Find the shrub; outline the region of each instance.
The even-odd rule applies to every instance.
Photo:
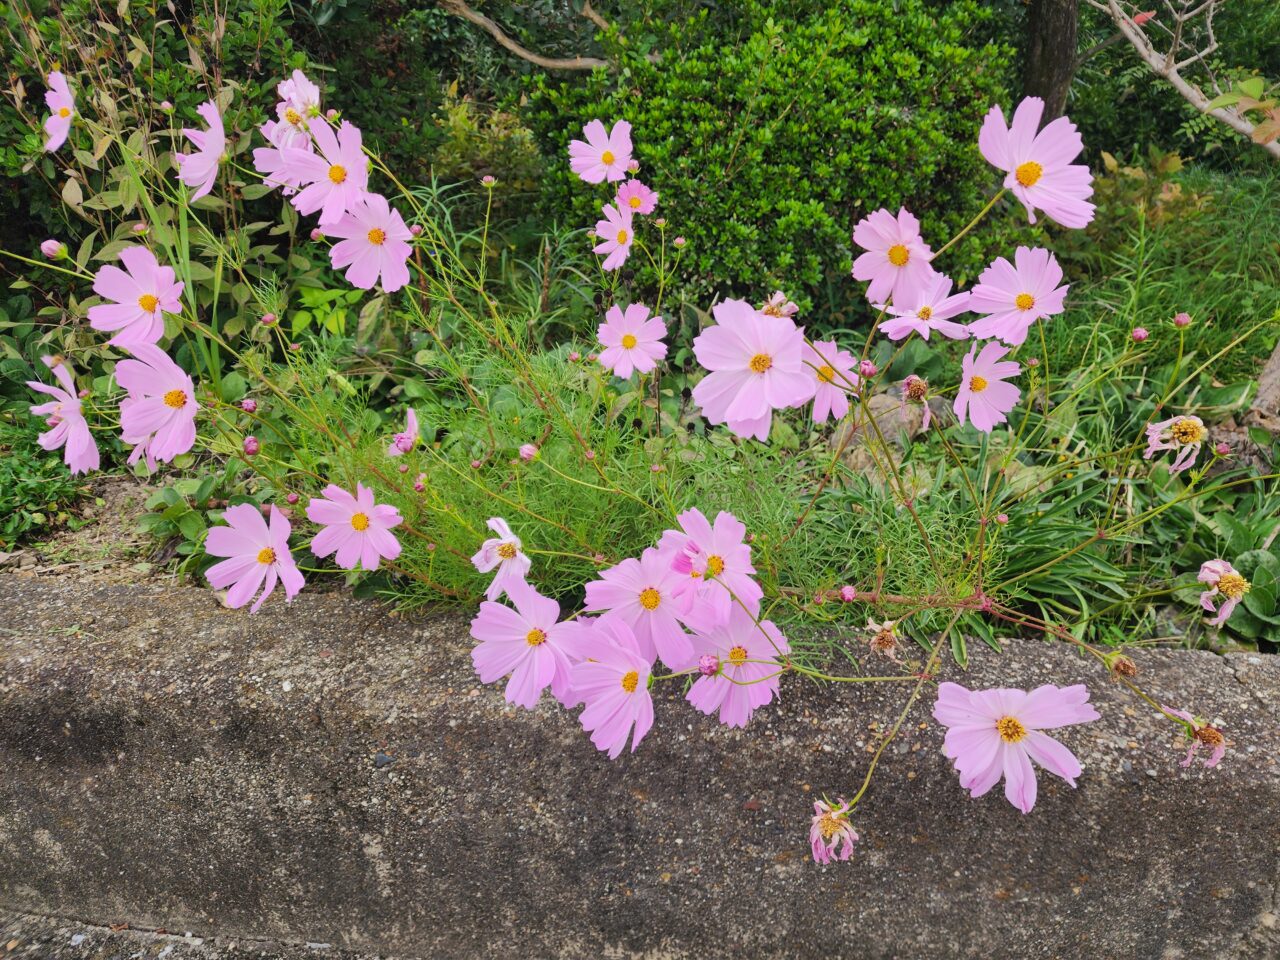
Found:
[[[822,4],[753,0],[735,8],[738,32],[724,32],[701,15],[671,22],[654,44],[657,61],[617,39],[618,70],[565,79],[539,76],[533,84],[530,120],[553,156],[564,157],[568,142],[589,119],[626,117],[634,126],[642,177],[663,197],[660,212],[689,242],[680,276],[684,293],[699,300],[780,286],[813,299],[825,279],[849,273],[851,226],[866,213],[882,205],[906,205],[920,215],[930,236],[950,236],[982,206],[987,175],[971,134],[990,105],[1005,99],[1012,56],[1010,48],[966,40],[975,26],[989,17],[980,3],[958,2],[936,11],[920,1],[843,0]],[[586,225],[598,219],[598,202],[575,186],[575,179],[562,162],[544,180],[543,199],[548,215],[560,223]],[[985,262],[987,250],[978,242],[966,246],[955,271],[963,281]]]

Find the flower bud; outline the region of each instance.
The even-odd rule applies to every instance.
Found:
[[[68,249],[66,244],[54,239],[47,239],[41,243],[40,248],[43,255],[48,259],[53,260],[62,259],[68,256]]]
[[[1133,340],[1136,342],[1142,342],[1148,339],[1149,333],[1147,329],[1142,327],[1135,327],[1132,331],[1131,335]]]
[[[718,673],[720,666],[718,657],[712,654],[704,654],[699,659],[699,672],[702,676],[711,677]]]
[[[300,498],[299,494],[295,492],[291,492],[286,495],[286,502],[291,505],[297,504]]]
[[[486,175],[481,178],[481,183],[487,188],[493,188],[496,184],[496,180],[494,176],[490,175]]]
[[[520,459],[526,462],[530,462],[538,455],[539,451],[537,446],[530,443],[525,443],[519,449],[519,453]]]
[[[143,235],[147,233],[149,229],[148,224],[141,221],[135,224],[130,228],[135,235]]]
[[[846,585],[840,588],[839,594],[841,601],[846,603],[853,602],[856,598],[856,589],[850,585]]]
[[[478,459],[474,459],[470,462],[470,466],[474,469],[479,469],[482,465],[482,461]]]
[[[409,229],[412,236],[416,237],[421,235],[423,229],[421,225],[417,223],[410,225]]]
[[[859,366],[860,375],[864,378],[874,378],[878,373],[878,368],[876,364],[869,360],[862,360]]]
[[[274,313],[268,312],[262,315],[261,320],[262,325],[270,327],[276,324],[278,318]]]
[[[1005,513],[1001,513],[996,516],[996,522],[1002,525],[1008,524],[1009,520],[1009,516]]]
[[[678,249],[682,248],[686,245],[687,241],[683,236],[678,236],[674,238],[673,245]]]
[[[585,458],[589,461],[594,461],[596,457],[595,451],[589,448],[585,453]]]
[[[568,359],[572,362],[577,362],[581,357],[580,351],[573,350],[568,355]]]
[[[1192,323],[1192,319],[1190,315],[1184,312],[1179,312],[1173,319],[1174,325],[1179,328],[1184,328],[1188,326]]]
[[[255,436],[250,435],[245,437],[243,444],[243,450],[246,455],[250,456],[254,456],[258,454],[260,449],[260,444]]]
[[[246,398],[241,401],[240,405],[243,411],[253,414],[257,409],[257,401],[251,398]]]
[[[325,235],[319,227],[311,229],[310,236],[311,240],[319,242],[325,239]]]
[[[1224,457],[1229,455],[1231,451],[1230,446],[1225,442],[1220,442],[1215,445],[1215,452],[1220,456]]]
[[[169,113],[173,111],[173,105],[169,100],[164,100],[159,103],[159,108],[162,112]]]

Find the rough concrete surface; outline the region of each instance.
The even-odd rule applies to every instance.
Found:
[[[1103,719],[1061,734],[1086,767],[1077,791],[1045,775],[1036,809],[1025,818],[996,792],[971,801],[940,754],[941,730],[920,709],[903,740],[891,747],[856,820],[863,838],[851,862],[819,868],[806,857],[811,799],[857,787],[878,725],[891,720],[906,693],[902,686],[784,684],[781,702],[762,711],[745,731],[731,731],[664,695],[654,731],[637,752],[612,763],[596,752],[572,715],[547,702],[531,713],[505,705],[499,689],[476,685],[464,619],[449,613],[413,622],[340,594],[302,596],[289,608],[274,597],[257,617],[224,609],[205,590],[88,584],[0,575],[0,909],[8,910],[0,956],[91,957],[223,957],[370,954],[407,958],[1146,958],[1280,957],[1276,894],[1280,873],[1280,659],[1153,650],[1136,655],[1145,685],[1162,700],[1215,718],[1236,744],[1219,769],[1181,769],[1175,731],[1068,647],[1023,641],[1001,655],[977,646],[968,675],[948,673],[971,686],[1088,682]],[[102,947],[103,928],[192,933],[148,942],[146,932]],[[40,936],[52,947],[23,954]]]

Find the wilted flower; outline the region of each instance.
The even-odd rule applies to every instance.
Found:
[[[311,498],[306,510],[307,518],[324,528],[313,538],[310,549],[317,558],[335,554],[335,563],[346,571],[361,568],[367,571],[377,570],[381,559],[394,560],[401,554],[401,546],[390,530],[404,522],[399,512],[394,506],[375,503],[373,491],[358,482],[355,496],[332,483],[323,488],[323,497]]]
[[[912,373],[902,382],[902,392],[903,410],[908,402],[919,403],[923,405],[923,414],[921,424],[922,429],[927,430],[932,420],[932,411],[927,402],[928,384],[924,379]]]
[[[303,587],[305,582],[292,557],[288,543],[291,527],[287,519],[274,505],[269,508],[269,524],[255,505],[246,503],[227,508],[222,515],[227,525],[210,528],[204,550],[212,556],[228,558],[210,567],[204,576],[215,589],[229,588],[226,604],[235,609],[248,603],[262,586],[262,592],[249,611],[255,614],[274,589],[278,581],[283,584],[287,600],[291,600]]]
[[[629,257],[634,238],[631,212],[629,208],[620,210],[612,205],[605,205],[601,208],[604,219],[597,222],[595,229],[596,237],[602,241],[593,248],[594,253],[607,255],[601,267],[607,271],[618,269]]]
[[[777,658],[791,653],[787,640],[773,623],[767,620],[759,622],[736,604],[726,625],[697,633],[693,641],[696,652],[702,655],[711,654],[719,658],[720,670],[715,676],[701,676],[691,687],[685,698],[697,709],[709,715],[719,712],[720,721],[731,727],[744,727],[755,709],[769,703],[778,691],[781,666]]]
[[[955,683],[941,683],[932,716],[947,728],[942,752],[953,761],[962,785],[975,799],[987,793],[1002,777],[1005,781],[1005,794],[1010,803],[1026,814],[1035,806],[1038,785],[1032,761],[1062,778],[1074,788],[1082,767],[1070,750],[1041,731],[1098,719],[1099,713],[1088,703],[1089,693],[1084,684],[1063,688],[1047,684],[1029,692],[1014,689],[991,689],[973,692]]]
[[[570,169],[584,181],[590,183],[600,183],[606,180],[615,181],[624,179],[631,159],[632,147],[630,123],[624,120],[617,121],[610,132],[599,119],[587,123],[583,130],[586,141],[574,140],[569,143]]]
[[[54,71],[47,75],[48,89],[45,94],[45,100],[51,115],[44,120],[44,129],[49,136],[44,145],[45,152],[55,152],[67,139],[75,111],[75,100],[64,75],[59,71]]]
[[[617,191],[615,198],[615,204],[620,209],[629,209],[633,214],[642,215],[651,214],[656,208],[658,200],[658,194],[640,181],[632,179],[622,184]]]
[[[513,533],[505,519],[494,517],[487,520],[487,525],[497,536],[485,540],[471,561],[478,571],[484,573],[497,568],[497,572],[486,591],[486,597],[491,601],[495,600],[505,592],[509,594],[512,587],[524,584],[531,565],[531,559],[523,552],[521,540]]]
[[[833,858],[842,861],[848,860],[854,849],[858,836],[849,819],[850,806],[841,798],[834,806],[822,801],[815,801],[810,833],[811,850],[815,863],[829,864]]]
[[[879,209],[858,222],[853,230],[853,241],[866,251],[855,260],[851,275],[858,281],[870,281],[865,295],[873,303],[880,303],[892,299],[895,303],[908,302],[915,293],[931,281],[935,270],[929,265],[933,255],[931,249],[921,240],[919,220],[903,207],[895,216],[885,209]]]
[[[395,434],[386,451],[387,457],[397,457],[409,452],[413,449],[419,438],[419,426],[415,411],[410,407],[406,412],[406,427],[404,431]]]
[[[1216,727],[1184,710],[1174,709],[1161,704],[1161,709],[1166,713],[1180,718],[1190,724],[1192,728],[1188,735],[1190,742],[1187,754],[1180,765],[1185,768],[1191,765],[1200,747],[1204,746],[1210,749],[1210,755],[1204,762],[1205,767],[1213,768],[1221,761],[1229,744],[1222,732]]]
[[[353,286],[368,290],[380,281],[382,289],[388,293],[396,292],[409,282],[410,275],[407,263],[412,251],[409,241],[412,235],[398,212],[380,194],[368,193],[351,202],[346,214],[326,228],[330,236],[341,238],[329,251],[334,270],[346,269],[345,277]]]
[[[1208,585],[1209,589],[1200,594],[1199,601],[1203,609],[1217,615],[1209,622],[1216,626],[1224,623],[1251,588],[1251,583],[1228,562],[1221,559],[1213,559],[1203,563],[1197,578],[1201,582]],[[1214,598],[1220,596],[1225,598],[1220,607],[1215,607]]]
[[[789,300],[783,291],[775,291],[771,296],[760,308],[760,312],[766,315],[778,317],[794,317],[798,312],[798,305]]]
[[[1180,415],[1160,422],[1148,425],[1146,429],[1147,447],[1143,455],[1145,459],[1151,459],[1157,453],[1169,450],[1178,451],[1170,466],[1170,471],[1175,474],[1187,469],[1193,465],[1203,443],[1208,438],[1208,432],[1200,417]]]
[[[1004,257],[998,258],[984,270],[970,294],[969,309],[976,314],[985,315],[969,325],[970,332],[978,339],[997,338],[1011,346],[1022,345],[1033,322],[1062,312],[1069,285],[1059,286],[1064,274],[1049,250],[1019,246],[1016,250],[1013,265]]]
[[[1086,165],[1069,163],[1083,151],[1083,142],[1074,124],[1064,116],[1056,118],[1039,131],[1044,103],[1039,97],[1027,97],[1016,107],[1011,125],[1006,127],[1003,111],[994,105],[985,119],[979,135],[979,147],[984,157],[995,167],[1007,173],[1003,186],[1011,191],[1025,206],[1030,223],[1036,223],[1035,210],[1040,209],[1059,224],[1071,228],[1082,228],[1092,221],[1096,207],[1087,200],[1093,193],[1091,173]]]
[[[209,126],[206,131],[185,127],[182,132],[198,151],[193,154],[175,154],[174,159],[179,180],[194,190],[189,200],[194,201],[210,193],[216,181],[219,167],[228,147],[222,118],[214,101],[209,101],[198,106],[197,111]]]
[[[34,391],[54,397],[50,402],[31,406],[31,415],[45,418],[49,429],[39,435],[38,442],[42,449],[49,451],[64,448],[64,461],[73,476],[98,469],[100,462],[99,452],[83,413],[81,400],[77,393],[71,373],[65,363],[59,358],[44,356],[40,359],[53,373],[60,386],[52,386],[36,381],[28,381],[27,386]]]
[[[606,312],[605,321],[598,327],[598,340],[604,347],[599,356],[599,362],[616,376],[625,379],[630,378],[633,372],[648,373],[654,370],[657,362],[665,357],[668,349],[663,340],[668,331],[662,317],[649,317],[650,309],[642,304],[631,304],[624,309],[616,304]]]
[[[91,307],[88,316],[92,329],[117,332],[107,343],[127,348],[139,343],[155,344],[164,333],[163,313],[180,314],[182,309],[180,298],[185,285],[177,280],[173,268],[160,265],[151,251],[143,245],[130,245],[119,251],[119,259],[125,266],[125,271],[112,264],[106,264],[99,269],[93,283],[93,291],[110,302]]]
[[[962,424],[967,420],[979,431],[990,433],[996,425],[1007,421],[1007,415],[1016,405],[1021,395],[1020,389],[1005,380],[1020,374],[1019,363],[1001,360],[1010,350],[992,342],[984,345],[980,353],[976,343],[962,359],[962,379],[953,407],[956,416]]]
[[[717,324],[703,330],[694,340],[693,349],[698,362],[710,372],[693,389],[693,398],[711,424],[726,423],[730,431],[741,437],[769,438],[773,410],[801,406],[814,396],[815,380],[803,361],[804,333],[788,318],[763,315],[743,300],[729,299],[711,308]]]
[[[868,643],[871,650],[893,661],[898,662],[897,648],[898,640],[896,633],[897,621],[887,619],[879,623],[868,617],[865,629],[868,634]]]

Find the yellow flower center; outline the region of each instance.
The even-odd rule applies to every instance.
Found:
[[[332,165],[328,172],[328,177],[333,184],[340,184],[344,183],[348,175],[346,169],[340,165]]]
[[[71,115],[70,109],[64,106],[60,108],[57,112],[58,116],[65,119]]]
[[[1024,187],[1031,187],[1039,181],[1043,173],[1043,168],[1039,163],[1032,161],[1027,161],[1016,168],[1015,173],[1015,177],[1018,183]]]
[[[899,244],[890,247],[887,254],[890,263],[897,267],[902,267],[908,262],[910,255],[908,248],[903,245]]]
[[[725,570],[725,563],[722,557],[718,555],[712,555],[708,557],[706,565],[706,575],[709,577],[715,577],[720,575]]]
[[[1011,716],[1005,716],[996,721],[996,728],[1002,740],[1008,743],[1018,743],[1028,735],[1028,731],[1020,721]]]
[[[630,207],[633,209],[639,209],[642,204],[642,199],[639,195],[630,197],[628,202]]]
[[[259,551],[257,556],[257,560],[260,564],[269,565],[276,562],[276,554],[273,548],[267,547]]]
[[[185,392],[178,389],[174,389],[167,391],[164,395],[163,400],[166,406],[175,409],[181,409],[187,404],[187,398]]]
[[[1171,428],[1171,435],[1176,442],[1183,445],[1195,443],[1202,441],[1207,432],[1201,424],[1190,418],[1183,418],[1175,421]]]
[[[917,313],[918,319],[928,322],[932,315],[932,308],[929,306],[922,306]]]
[[[300,113],[292,107],[288,107],[285,112],[285,120],[290,124],[296,126],[300,125],[303,119]]]
[[[762,353],[752,356],[749,362],[749,368],[753,373],[762,374],[768,371],[773,366],[773,361],[770,355]]]
[[[830,365],[824,364],[816,370],[817,377],[820,382],[827,383],[831,383],[834,381],[835,373],[834,369]]]
[[[1015,299],[1015,306],[1020,310],[1026,311],[1032,309],[1035,305],[1035,298],[1029,293],[1024,292],[1017,295]]]
[[[743,647],[739,645],[731,648],[728,659],[731,664],[735,666],[740,666],[748,659],[748,651]]]
[[[824,814],[819,823],[819,829],[823,838],[829,840],[843,831],[844,827],[844,818],[835,816],[829,812]]]
[[[374,228],[369,231],[367,235],[368,241],[374,245],[382,245],[386,239],[386,232],[379,228]]]
[[[631,670],[624,675],[621,679],[621,687],[628,693],[634,693],[638,685],[639,675],[637,670]]]
[[[1222,576],[1217,585],[1220,592],[1231,599],[1238,599],[1251,590],[1251,583],[1238,573],[1232,572]]]
[[[351,518],[350,523],[353,529],[360,532],[367,530],[370,524],[369,516],[362,512],[357,512]]]
[[[497,554],[503,560],[513,560],[517,555],[517,549],[515,545],[511,543],[501,543],[497,548]]]
[[[623,245],[627,244],[629,233],[624,229],[618,231],[617,238],[617,242],[619,245]]]
[[[650,611],[654,610],[660,605],[661,599],[661,593],[656,589],[648,586],[639,593],[639,600],[643,608]]]
[[[974,393],[979,393],[985,390],[988,386],[988,382],[984,377],[977,375],[973,375],[970,379],[970,390]]]
[[[158,305],[158,298],[151,294],[145,294],[138,298],[138,304],[142,310],[148,313],[153,313],[156,309]]]
[[[612,151],[606,149],[601,156],[601,160],[604,165],[609,166],[613,164],[616,158]]]
[[[533,628],[526,634],[526,643],[531,647],[536,647],[541,645],[547,640],[547,636],[546,632],[539,628]]]
[[[638,341],[635,335],[628,333],[621,338],[621,346],[626,349],[634,349],[637,345]]]

